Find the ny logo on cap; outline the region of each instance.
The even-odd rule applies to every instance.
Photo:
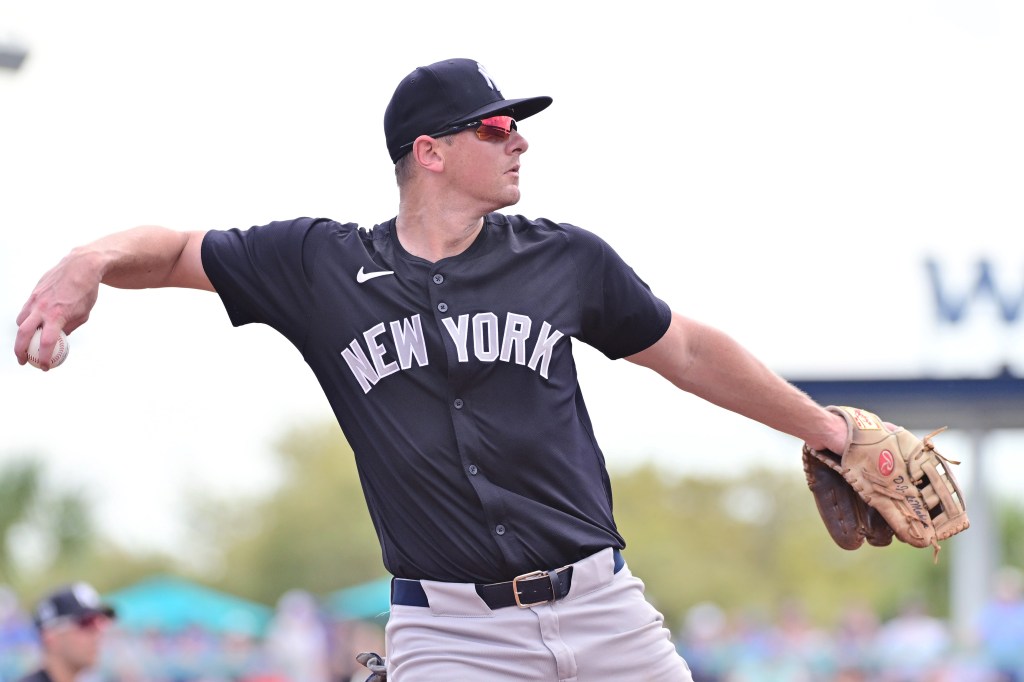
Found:
[[[75,583],[72,588],[73,593],[80,604],[87,607],[97,607],[100,603],[100,598],[97,592],[90,585],[83,583]]]
[[[483,76],[489,87],[496,91],[500,90],[499,89],[492,78],[481,64],[477,63],[477,67],[480,74]]]

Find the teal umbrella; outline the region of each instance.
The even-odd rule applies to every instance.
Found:
[[[325,602],[326,609],[335,617],[345,619],[361,619],[370,620],[385,619],[390,609],[390,594],[391,576],[378,579],[333,592],[326,597]]]
[[[116,608],[118,626],[127,630],[155,630],[163,632],[176,632],[192,627],[198,627],[210,632],[225,634],[231,633],[262,637],[275,611],[270,607],[171,576],[156,576],[104,596],[104,601]]]

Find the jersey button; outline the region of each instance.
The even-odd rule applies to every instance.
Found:
[[[479,471],[478,467],[474,464],[472,464],[468,466],[468,472],[472,475],[477,475]]]
[[[495,531],[499,536],[505,534],[506,530],[505,526],[501,524],[499,524],[495,527]]]
[[[454,407],[457,409],[462,409],[464,406],[464,401],[460,398],[456,398],[453,402]]]
[[[448,308],[448,306],[445,302],[441,302],[437,304],[437,310],[442,313],[443,313],[447,312]]]
[[[435,284],[439,285],[443,283],[444,281],[444,276],[441,274],[434,274],[432,278],[432,280]]]

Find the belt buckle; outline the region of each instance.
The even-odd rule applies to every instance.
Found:
[[[540,577],[544,577],[548,574],[543,571],[537,570],[532,572],[520,575],[516,577],[512,580],[512,584],[515,602],[519,608],[528,608],[532,606],[551,602],[553,599],[543,599],[539,601],[525,603],[521,601],[518,586],[519,581]]]

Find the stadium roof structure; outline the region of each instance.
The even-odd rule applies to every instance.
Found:
[[[958,430],[1024,429],[1024,378],[1014,376],[1007,368],[992,378],[898,378],[789,380],[819,403],[825,405],[850,405],[864,408],[911,430],[931,430],[945,425]]]

